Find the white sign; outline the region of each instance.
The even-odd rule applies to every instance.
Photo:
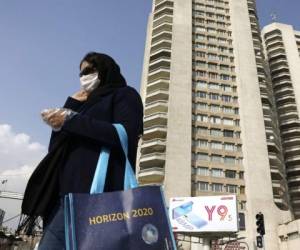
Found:
[[[222,196],[209,196],[193,197],[171,198],[169,205],[169,215],[172,227],[174,232],[238,232],[238,224],[237,201],[235,195],[224,195]]]

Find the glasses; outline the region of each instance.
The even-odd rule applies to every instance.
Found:
[[[80,77],[84,76],[82,75],[87,75],[97,72],[96,68],[94,67],[87,67],[83,69],[79,74]]]

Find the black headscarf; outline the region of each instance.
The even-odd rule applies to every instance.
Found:
[[[29,180],[24,194],[24,198],[22,204],[22,214],[17,232],[23,231],[21,232],[28,234],[32,234],[36,223],[39,217],[46,218],[48,217],[59,198],[59,162],[66,157],[66,154],[70,140],[68,134],[63,131],[58,136],[56,142],[51,151],[47,154],[34,171]],[[85,61],[92,65],[99,73],[100,84],[96,89],[92,91],[79,111],[81,112],[87,109],[99,100],[103,96],[113,92],[118,89],[127,86],[126,81],[122,75],[119,67],[115,61],[110,56],[94,52],[90,52],[81,61],[80,66]]]
[[[105,54],[98,53],[94,52],[90,52],[81,60],[80,67],[84,61],[92,65],[99,73],[100,85],[95,90],[91,92],[87,99],[86,103],[89,103],[97,101],[99,97],[107,94],[115,90],[116,88],[125,87],[127,84],[125,79],[120,72],[120,68],[113,58]]]

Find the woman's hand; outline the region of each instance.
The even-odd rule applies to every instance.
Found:
[[[65,121],[67,115],[65,110],[57,109],[49,109],[41,113],[43,120],[50,126],[55,130],[59,130],[63,125]]]
[[[88,96],[88,92],[86,92],[85,90],[81,90],[77,92],[71,97],[79,101],[86,101]]]

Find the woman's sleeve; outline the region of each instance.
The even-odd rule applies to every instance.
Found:
[[[68,97],[63,107],[64,108],[70,109],[74,111],[78,111],[83,104],[83,102],[77,100],[71,97]],[[48,148],[49,153],[52,150],[56,143],[58,136],[61,132],[59,130],[58,132],[52,131]]]
[[[142,132],[143,128],[143,107],[141,99],[138,93],[134,89],[130,88],[126,88],[118,91],[118,92],[114,98],[113,107],[113,117],[114,123],[118,123],[122,124],[125,128],[127,132],[130,142],[133,138],[137,138]],[[75,135],[90,139],[103,145],[110,147],[120,147],[120,142],[116,130],[112,123],[98,120],[90,117],[90,116],[82,114],[76,115],[66,122],[62,128],[62,130]]]

